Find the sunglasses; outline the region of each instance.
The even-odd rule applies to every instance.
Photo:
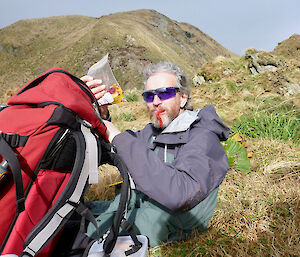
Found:
[[[156,95],[158,96],[160,100],[166,100],[174,97],[179,90],[179,88],[177,87],[162,87],[164,88],[160,88],[153,90],[144,91],[142,94],[143,97],[146,103],[152,103],[154,99],[155,94]]]

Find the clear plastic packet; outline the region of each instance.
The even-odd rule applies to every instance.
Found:
[[[95,79],[101,79],[104,86],[105,84],[106,86],[106,91],[107,91],[103,97],[98,101],[100,105],[109,104],[113,104],[121,102],[123,98],[123,95],[122,90],[113,73],[109,64],[108,59],[108,54],[107,54],[99,61],[90,67],[87,74]]]

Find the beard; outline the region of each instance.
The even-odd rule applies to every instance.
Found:
[[[162,125],[159,119],[157,118],[155,114],[154,114],[150,116],[152,124],[155,128],[165,129],[163,128],[165,128],[171,123],[173,119],[170,119],[172,118],[168,116],[166,117],[161,117],[162,123]]]
[[[152,123],[152,124],[155,128],[164,129],[179,115],[179,111],[175,110],[171,110],[165,109],[163,113],[163,115],[160,115],[161,121],[156,115],[156,111],[158,110],[149,110],[150,114],[150,119]]]

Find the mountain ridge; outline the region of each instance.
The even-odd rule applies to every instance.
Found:
[[[0,84],[2,93],[9,89],[14,90],[48,69],[56,66],[67,69],[76,76],[81,76],[85,74],[90,66],[103,57],[106,53],[110,54],[110,63],[117,79],[124,88],[142,87],[142,71],[145,65],[151,62],[157,62],[163,60],[173,61],[183,68],[191,78],[199,66],[206,62],[211,61],[219,55],[226,57],[234,57],[238,55],[226,49],[199,29],[189,24],[177,22],[153,10],[142,9],[134,11],[116,13],[96,18],[77,15],[63,16],[56,16],[45,18],[22,20],[0,30],[0,57],[2,61],[0,69]]]

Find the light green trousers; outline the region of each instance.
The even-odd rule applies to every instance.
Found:
[[[133,225],[137,234],[142,234],[148,237],[150,244],[150,248],[165,242],[183,240],[190,236],[194,230],[201,232],[207,230],[209,221],[213,214],[217,201],[218,187],[206,198],[193,208],[187,211],[173,213],[169,211],[161,205],[154,201],[148,198],[142,193],[136,190],[132,190],[131,196],[128,206],[128,212],[126,216],[127,221]],[[101,237],[111,227],[114,215],[118,207],[119,201],[119,194],[113,201],[102,202],[98,201],[90,203],[92,213],[95,215],[99,228]],[[98,236],[95,227],[89,223],[87,234],[96,240]],[[126,235],[126,231],[121,231],[121,235]]]

